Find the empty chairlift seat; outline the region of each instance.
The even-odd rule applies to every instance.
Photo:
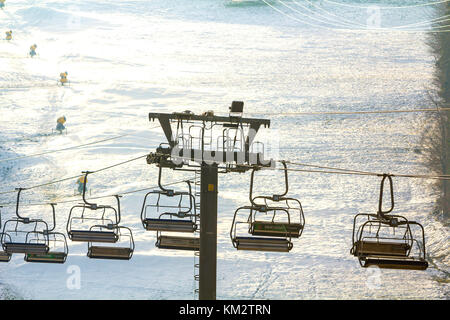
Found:
[[[274,238],[254,237],[237,237],[233,240],[236,246],[237,250],[248,250],[259,251],[280,252],[289,252],[293,246],[292,242],[287,239]]]
[[[284,191],[280,194],[275,194],[271,196],[265,195],[253,196],[255,173],[260,169],[253,169],[251,174],[250,189],[249,197],[253,208],[250,214],[250,223],[249,234],[256,236],[279,237],[299,238],[303,231],[305,224],[305,220],[302,206],[300,200],[286,196],[289,190],[288,183],[288,171],[286,163],[282,162],[284,169]],[[261,218],[261,216],[267,217],[268,212],[272,215],[269,220],[266,218]]]
[[[428,263],[424,258],[404,257],[380,256],[369,256],[361,259],[362,265],[364,267],[376,266],[380,268],[396,269],[417,270],[426,270],[428,267]]]
[[[49,251],[48,240],[48,236],[42,237],[38,242],[31,243],[26,240],[32,235],[37,233],[38,231],[26,231],[18,227],[24,225],[22,226],[30,225],[33,230],[41,230],[40,233],[49,229],[47,223],[42,220],[16,219],[12,219],[5,222],[1,240],[3,249],[6,254],[15,254],[19,253],[28,254],[45,254]],[[14,224],[14,228],[8,229],[9,224]]]
[[[301,233],[302,228],[303,230],[303,225],[299,223],[281,223],[266,221],[254,221],[251,225],[250,232],[252,235],[259,236],[282,237],[287,237],[285,236],[291,237],[298,238]]]
[[[163,249],[187,250],[196,251],[200,250],[200,238],[173,236],[159,235],[157,238],[156,247]]]
[[[8,254],[20,253],[29,254],[44,254],[48,253],[49,248],[46,244],[40,243],[33,243],[13,242],[5,242],[3,245],[4,251]]]
[[[89,247],[87,255],[89,258],[100,259],[108,259],[127,260],[131,259],[133,252],[132,248],[118,247],[111,247],[105,246],[93,245]]]
[[[119,196],[115,195],[118,205],[119,212],[113,207],[109,205],[99,205],[88,202],[85,197],[86,195],[86,183],[84,183],[82,197],[84,204],[73,206],[70,211],[66,228],[67,234],[70,240],[80,242],[89,242],[116,243],[119,237],[116,231],[116,227],[120,221],[120,205]],[[87,182],[89,171],[84,171],[84,181]]]
[[[118,241],[118,236],[116,232],[112,231],[104,231],[82,230],[70,230],[68,233],[69,237],[72,241],[87,242],[95,242],[110,243],[114,243]]]
[[[291,223],[275,223],[267,221],[255,221],[251,222],[255,212],[255,207],[251,206],[245,206],[237,209],[235,212],[230,232],[230,236],[233,246],[238,250],[266,251],[269,252],[289,252],[293,247],[289,233],[293,231],[288,232],[287,226]],[[260,236],[252,236],[252,237],[237,235],[242,232],[243,227],[238,227],[238,225],[247,226],[250,234]],[[240,222],[238,219],[238,215],[239,211],[248,212],[248,214],[244,214]],[[267,211],[273,211],[269,207]],[[281,211],[288,212],[284,209],[281,209]],[[272,235],[272,237],[267,236]]]
[[[67,253],[63,252],[55,252],[49,251],[48,253],[44,254],[39,254],[29,253],[25,255],[25,261],[29,262],[50,263],[63,263],[66,261],[67,257]]]
[[[0,262],[9,262],[11,258],[11,254],[4,252],[6,251],[1,250],[0,253]]]
[[[374,215],[361,214],[357,216],[365,216],[369,219],[359,227],[355,237],[355,231],[356,227],[354,225],[354,239],[351,253],[358,258],[361,266],[366,267],[376,266],[380,268],[412,270],[426,270],[428,267],[428,263],[425,259],[425,241],[423,233],[423,227],[419,224],[415,222],[406,220],[406,218],[399,216],[388,216],[391,218],[395,218],[401,221],[398,225],[396,221],[396,234],[398,238],[394,239],[393,233],[389,236],[382,236],[382,229],[388,228],[393,228],[388,221],[374,219]],[[422,233],[421,242],[420,246],[418,240],[414,238],[411,229],[411,225],[418,225]]]
[[[428,263],[425,259],[421,258],[408,257],[395,259],[391,257],[384,257],[378,256],[380,257],[369,257],[365,259],[364,263],[364,267],[368,267],[372,265],[378,266],[380,268],[398,269],[411,270],[426,270],[428,267]]]
[[[65,263],[68,255],[68,247],[66,238],[64,234],[57,232],[48,232],[49,242],[49,250],[47,253],[43,254],[29,253],[25,254],[25,261],[29,262],[40,263]],[[36,238],[32,240],[37,240]]]
[[[193,196],[190,182],[186,181],[188,187],[188,191],[178,192],[171,190],[164,189],[160,184],[162,171],[160,166],[158,182],[160,186],[160,190],[154,190],[145,194],[141,212],[141,220],[144,227],[147,231],[157,231],[191,233],[195,232],[197,228],[196,220],[195,197]],[[161,209],[164,213],[159,213]]]
[[[389,256],[406,256],[411,248],[410,244],[403,242],[392,242],[370,241],[366,241],[362,240],[356,242],[355,245],[354,254],[357,256],[380,255]]]
[[[376,266],[382,268],[412,270],[426,270],[429,264],[425,259],[426,253],[424,227],[419,223],[414,221],[410,221],[404,216],[389,214],[394,208],[394,197],[392,176],[384,173],[381,182],[377,214],[368,214],[364,213],[358,214],[354,217],[351,254],[357,257],[361,266],[364,267]],[[383,210],[383,202],[384,186],[386,179],[389,183],[390,193],[390,206],[387,210]]]
[[[116,226],[115,229],[118,239],[117,243],[113,245],[109,245],[93,243],[89,242],[87,256],[93,259],[100,259],[123,260],[128,260],[132,257],[135,247],[133,235],[131,229],[127,227],[123,226]]]
[[[7,252],[3,251],[3,246],[0,246],[0,262],[9,262],[11,258],[12,255],[9,253],[5,253]],[[3,234],[1,232],[0,235],[0,239],[1,239]]]
[[[146,230],[151,231],[161,231],[176,232],[180,232],[193,233],[197,229],[197,225],[193,221],[189,220],[175,219],[158,219],[148,218],[143,221]]]

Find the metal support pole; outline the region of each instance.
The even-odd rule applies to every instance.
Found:
[[[199,300],[216,300],[216,283],[217,261],[217,198],[218,170],[217,165],[208,165],[202,162],[201,171],[201,185],[200,208],[200,257],[199,280]]]

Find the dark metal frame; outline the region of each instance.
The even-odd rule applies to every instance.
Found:
[[[259,168],[255,168],[251,171],[250,186],[249,197],[252,207],[256,208],[260,208],[259,212],[267,212],[267,209],[271,207],[275,203],[275,207],[281,207],[286,209],[289,213],[291,221],[287,227],[293,231],[289,234],[293,237],[298,238],[302,235],[305,225],[305,218],[301,202],[298,199],[290,197],[286,197],[289,191],[288,172],[287,166],[285,161],[281,161],[283,166],[285,186],[283,193],[270,196],[253,196],[254,181],[255,172],[261,169]],[[252,218],[252,223],[256,222],[256,213],[250,217]],[[272,221],[275,225],[275,212]],[[258,200],[262,200],[264,203],[258,203]],[[273,202],[270,205],[267,201]],[[295,219],[292,218],[295,212]]]
[[[114,207],[107,205],[98,205],[87,201],[85,197],[86,191],[86,183],[84,183],[83,190],[82,199],[84,203],[79,205],[74,206],[71,208],[67,222],[66,229],[69,239],[73,241],[88,242],[96,240],[96,242],[101,241],[104,236],[103,242],[113,243],[117,242],[118,238],[115,228],[120,222],[120,216]],[[82,230],[72,229],[72,223],[75,220],[81,220],[82,224],[85,220],[102,221],[103,223],[91,225],[90,224],[89,229]],[[103,210],[101,218],[84,217],[86,209],[94,212],[98,210]],[[113,212],[114,219],[105,219],[106,210]],[[73,211],[79,208],[83,209],[80,217],[73,216]],[[105,229],[113,231],[93,231],[93,227]],[[90,172],[86,170],[85,175],[85,181],[87,181],[87,177]],[[115,195],[116,198],[119,204],[119,196]]]
[[[49,245],[49,251],[45,254],[25,254],[24,260],[28,262],[39,263],[65,263],[69,252],[68,247],[66,236],[63,233],[54,231],[56,227],[56,221],[55,204],[50,204],[52,208],[53,218],[53,226],[51,229],[40,232],[36,232],[37,238],[33,239],[30,239],[30,243],[34,240],[39,241],[39,235],[42,235],[48,237]],[[50,243],[54,243],[56,249],[56,243],[61,242],[63,247],[62,251],[52,250],[51,249]]]
[[[352,238],[352,246],[350,253],[358,258],[359,262],[362,267],[377,266],[381,268],[405,269],[416,270],[424,270],[429,266],[426,260],[425,233],[423,226],[419,223],[415,221],[409,221],[405,216],[388,214],[394,210],[394,197],[392,176],[387,174],[383,174],[380,187],[379,201],[377,214],[371,214],[363,213],[357,214],[354,218]],[[389,210],[383,210],[383,195],[386,178],[389,182],[390,194],[390,200],[391,204]],[[389,230],[403,229],[404,233],[396,237],[379,235],[383,228]],[[420,230],[422,243],[421,244],[413,234],[411,226],[418,226]],[[418,256],[411,256],[414,247],[416,245]],[[360,217],[363,217],[365,221],[356,229]],[[372,228],[376,229],[375,235],[371,232]],[[377,248],[370,250],[370,246]]]
[[[206,112],[201,115],[195,115],[189,111],[181,113],[149,113],[149,121],[158,119],[166,137],[168,146],[164,147],[160,144],[155,153],[151,153],[147,158],[147,163],[170,168],[176,170],[200,172],[201,182],[200,193],[200,236],[199,257],[199,274],[197,278],[199,282],[199,300],[210,300],[216,298],[217,250],[217,207],[218,173],[239,172],[246,172],[254,166],[274,166],[274,161],[263,161],[263,153],[250,153],[250,148],[253,144],[255,136],[261,126],[270,127],[270,120],[242,118],[243,102],[233,102],[229,116],[216,116],[211,112]],[[205,150],[205,130],[210,130],[215,126],[221,126],[225,128],[248,128],[249,132],[246,136],[243,146],[244,151],[229,151]],[[183,130],[183,125],[190,125],[189,130],[199,126],[199,149],[190,149],[190,154],[184,154],[185,150],[179,148],[179,138],[186,139],[184,132],[180,135],[173,136],[172,124],[176,125],[177,129]],[[186,143],[192,147],[194,139],[189,132]],[[219,131],[225,135],[226,129]],[[223,145],[219,149],[224,149]],[[188,168],[183,168],[184,164]]]
[[[275,246],[278,242],[278,244],[282,244],[282,240],[285,240],[286,248],[286,252],[289,252],[293,247],[292,241],[290,233],[286,230],[284,237],[276,237],[276,238],[260,236],[261,237],[241,237],[237,235],[237,225],[241,223],[244,224],[248,224],[248,232],[251,233],[252,223],[252,216],[254,216],[256,212],[265,212],[265,213],[273,211],[275,216],[276,212],[283,212],[287,214],[288,220],[288,224],[290,224],[290,214],[286,208],[278,207],[274,207],[266,208],[250,206],[242,206],[237,209],[234,214],[231,226],[230,233],[230,238],[232,242],[234,248],[239,249],[239,240],[250,240],[256,242],[261,242],[261,249],[256,251],[274,251],[278,252],[281,250],[270,250],[274,247],[270,245],[263,246],[268,242],[273,241]],[[245,216],[247,217],[245,221],[241,221],[235,220],[239,212],[247,209],[250,213]],[[250,249],[244,249],[247,250],[252,250]]]
[[[8,220],[4,223],[1,235],[1,242],[3,250],[6,254],[21,253],[29,254],[28,253],[46,254],[49,249],[49,241],[48,234],[49,230],[47,222],[41,219],[32,219],[20,216],[19,211],[20,196],[23,188],[17,188],[18,194],[17,193],[16,212],[15,210],[16,217]],[[39,233],[43,233],[44,235],[42,242],[34,243],[30,243],[28,242],[30,234],[36,234]],[[11,233],[20,234],[25,234],[25,242],[14,242]],[[25,225],[34,224],[34,229],[31,231],[19,230],[19,224]],[[14,230],[8,230],[7,225],[11,223],[16,223]],[[43,226],[42,230],[38,229],[38,225]],[[53,212],[54,212],[54,204],[51,204]],[[5,241],[7,236],[10,241]]]
[[[188,191],[184,191],[182,192],[164,188],[161,182],[162,177],[162,166],[159,166],[158,183],[160,190],[154,190],[147,193],[144,198],[141,213],[141,221],[145,230],[152,231],[195,232],[197,225],[197,215],[195,207],[195,197],[192,193],[192,189],[190,181],[188,179],[186,182],[188,186]],[[180,205],[176,206],[160,205],[161,197],[167,197],[171,198],[176,197],[180,197],[178,204]],[[147,207],[158,208],[156,209],[163,208],[169,210],[162,213],[157,217],[151,218],[147,218]],[[148,196],[156,195],[157,199],[155,204],[147,204]],[[189,200],[189,207],[182,206],[183,196],[187,197]],[[170,230],[171,223],[176,229],[177,225],[182,230]],[[186,223],[186,228],[181,228],[185,221],[190,223],[191,228],[187,228],[189,223]],[[178,212],[169,212],[174,209],[178,209]],[[162,219],[163,216],[168,216],[170,219]],[[173,217],[180,218],[178,219],[173,219]],[[185,220],[185,218],[189,218],[189,220]],[[157,228],[159,224],[161,228]],[[163,228],[165,224],[167,228]],[[153,222],[153,227],[150,226]]]
[[[3,251],[3,247],[2,245],[0,252],[0,262],[9,262],[11,258],[12,254],[9,254]],[[1,209],[4,207],[0,206],[0,230],[2,230],[2,220],[1,216],[2,214]],[[3,235],[3,232],[0,232],[0,240]]]
[[[114,245],[115,246],[106,246],[94,245],[92,241],[88,241],[88,250],[87,255],[89,258],[100,259],[125,260],[130,260],[134,252],[135,246],[133,234],[130,228],[123,226],[119,225],[121,218],[120,195],[115,195],[117,201],[118,211],[118,220],[116,224],[112,227],[116,232],[118,236],[116,243],[121,243],[124,237],[129,237],[129,245],[126,247]],[[111,230],[111,226],[94,225],[89,230],[97,229],[101,231],[103,229]],[[121,231],[126,230],[125,234]]]

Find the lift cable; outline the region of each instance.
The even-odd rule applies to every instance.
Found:
[[[29,187],[25,188],[21,188],[24,190],[28,190],[41,187],[50,185],[66,181],[71,180],[84,176],[84,174],[81,174],[74,176],[52,181]],[[101,172],[112,168],[126,164],[130,162],[138,160],[147,157],[147,154],[134,158],[121,162],[105,167],[99,169],[94,171],[90,172],[90,174]],[[0,192],[0,194],[14,193],[17,190],[9,190],[11,191],[6,191]]]
[[[339,171],[348,172],[358,173],[370,175],[375,175],[379,176],[381,174],[372,172],[364,171],[350,169],[336,168],[338,167],[323,166],[312,164],[301,163],[288,161],[284,161],[288,164],[304,166],[330,170],[335,170]],[[430,178],[450,178],[450,175],[403,175],[406,176],[413,176],[419,178],[429,177]],[[395,176],[402,176],[400,175],[392,175]]]
[[[427,108],[417,109],[395,110],[389,110],[355,111],[321,111],[313,112],[315,111],[307,112],[286,112],[278,113],[256,112],[250,112],[245,114],[254,115],[279,116],[307,115],[342,115],[365,114],[375,114],[398,113],[403,113],[426,112],[431,112],[450,111],[450,106],[445,108]]]
[[[345,169],[329,170],[324,170],[302,169],[298,169],[288,168],[287,171],[304,172],[317,173],[340,174],[352,175],[373,176],[377,176],[379,177],[385,175],[382,173],[369,172],[357,171],[346,171]],[[434,175],[429,175],[407,174],[394,174],[388,173],[389,176],[395,177],[414,178],[425,179],[446,180],[450,180],[450,176]],[[281,168],[278,170],[286,170]]]
[[[125,134],[121,135],[105,139],[99,140],[84,144],[77,145],[60,149],[50,150],[38,153],[26,155],[21,156],[12,158],[0,159],[0,162],[12,161],[27,158],[40,156],[58,152],[66,151],[80,148],[100,143],[108,141],[115,140],[126,136],[130,136],[133,134]],[[148,129],[154,129],[159,128],[159,126],[155,126],[150,128]]]
[[[269,3],[265,0],[260,0],[272,9],[285,16],[297,22],[314,27],[324,29],[330,31],[357,32],[365,31],[380,32],[393,32],[416,33],[445,33],[450,32],[450,29],[444,30],[435,30],[433,29],[429,30],[425,30],[415,29],[417,30],[409,29],[403,29],[381,28],[369,28],[355,29],[335,28],[326,26],[319,24],[311,23],[305,20],[300,19],[285,12],[277,8],[273,5]],[[292,8],[287,5],[282,3],[286,7],[287,7],[293,11]]]
[[[160,187],[157,185],[154,186],[140,189],[123,192],[116,193],[109,195],[93,197],[88,199],[89,200],[94,200],[113,197],[114,196],[118,194],[122,195],[126,195],[154,189]],[[71,203],[76,202],[81,200],[79,199],[75,199],[71,200],[55,201],[43,203],[29,203],[21,204],[21,207],[26,207],[37,206],[48,205],[52,203],[62,204],[65,203]],[[187,182],[188,181],[192,182],[194,180],[185,179],[183,180],[176,181],[162,185],[163,186],[169,186]],[[7,207],[16,206],[16,203],[3,203],[5,204],[0,204],[0,207]],[[67,199],[67,197],[63,197],[65,198],[59,198],[62,199]]]
[[[40,156],[63,151],[71,150],[87,146],[96,144],[107,141],[118,139],[128,135],[130,134],[126,134],[118,136],[101,140],[94,141],[89,143],[78,145],[73,146],[60,149],[50,150],[43,152],[27,155],[25,155],[17,157],[12,158],[0,159],[0,162],[12,161],[27,158]]]
[[[288,5],[281,0],[277,0],[279,3],[293,11],[314,21],[330,25],[333,27],[344,27],[342,28],[350,27],[354,27],[362,29],[367,29],[367,25],[363,25],[358,23],[353,22],[347,23],[341,21],[335,22],[331,21],[319,13],[318,13],[313,10],[294,1],[292,2],[296,5],[302,8],[302,10],[298,10]],[[407,28],[415,27],[432,23],[448,21],[448,19],[441,20],[445,16],[437,18],[433,19],[409,24],[387,27],[395,30],[399,29],[410,30],[412,30]],[[433,27],[436,29],[449,27],[449,25],[442,25],[438,27]],[[320,19],[315,16],[323,17],[327,20]],[[306,12],[310,12],[313,14],[304,13]],[[385,27],[378,29],[387,29]]]
[[[369,176],[374,176],[381,177],[386,174],[393,177],[416,178],[426,179],[445,180],[450,180],[450,175],[434,175],[412,174],[402,174],[382,173],[363,171],[350,169],[346,169],[333,167],[329,167],[316,165],[279,160],[273,160],[279,162],[284,162],[288,164],[307,166],[316,168],[321,169],[330,169],[328,170],[299,169],[291,168],[279,168],[274,170],[301,172],[317,173],[338,174],[354,175]],[[248,165],[242,164],[238,166],[252,168],[268,169],[272,169],[270,167],[259,165]]]
[[[400,6],[386,6],[380,7],[382,6],[376,6],[377,8],[384,9],[407,9],[421,7],[431,6],[446,3],[450,1],[450,0],[440,0],[438,1],[410,5]],[[355,5],[329,0],[323,0],[321,1],[326,2],[332,4],[336,6],[341,6],[354,8],[363,9],[367,9],[372,7],[368,6],[361,6]]]

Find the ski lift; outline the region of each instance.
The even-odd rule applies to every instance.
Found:
[[[115,226],[112,227],[118,237],[117,241],[114,246],[110,245],[103,245],[93,244],[92,242],[88,242],[88,251],[87,255],[89,258],[100,259],[104,259],[127,260],[131,259],[134,251],[135,246],[132,232],[130,228],[123,226],[119,226],[120,221],[121,217],[120,202],[120,196],[116,195],[118,206],[118,220]],[[90,227],[92,231],[96,230],[101,232],[105,230],[112,230],[107,226],[101,226],[98,225]]]
[[[159,166],[158,182],[159,190],[152,191],[146,194],[141,211],[141,218],[144,228],[149,231],[157,231],[157,236],[156,247],[163,249],[188,250],[198,251],[200,246],[199,238],[173,235],[163,235],[162,232],[187,233],[194,233],[197,229],[197,218],[195,202],[195,198],[192,192],[190,181],[186,181],[188,187],[188,191],[179,192],[171,189],[167,189],[163,187],[161,182],[162,170],[162,166]],[[157,212],[161,208],[165,209],[163,213],[156,217],[147,217],[147,208],[156,208]],[[148,196],[156,195],[156,202],[148,204]],[[171,204],[167,203],[162,204],[161,202],[168,202],[171,201]]]
[[[105,205],[99,205],[87,202],[85,198],[86,190],[86,182],[83,186],[82,198],[84,203],[71,208],[66,227],[67,233],[70,240],[82,242],[92,242],[115,243],[119,238],[116,227],[118,222],[118,217],[117,210],[111,206]],[[87,181],[87,177],[90,172],[86,171],[85,173],[85,181]],[[76,215],[77,211],[81,211],[81,214]],[[100,228],[92,228],[94,227],[102,227]],[[90,212],[93,216],[89,215]]]
[[[364,267],[377,266],[381,268],[416,270],[426,270],[428,266],[426,259],[424,228],[420,223],[408,220],[404,216],[388,214],[394,209],[394,203],[393,184],[391,175],[384,174],[381,183],[378,210],[377,214],[357,214],[354,218],[351,254],[358,257],[360,265]],[[382,211],[384,185],[387,178],[389,182],[391,203],[389,210]],[[421,236],[415,237],[418,232]],[[355,227],[359,224],[358,229]],[[363,221],[361,225],[361,217]]]
[[[21,253],[28,254],[47,254],[49,250],[49,242],[47,234],[49,230],[48,225],[44,220],[26,218],[19,215],[19,205],[22,188],[18,188],[17,202],[16,207],[16,217],[6,221],[3,226],[3,230],[1,236],[1,242],[3,250],[7,254]],[[39,238],[39,241],[33,242],[29,242],[30,237],[39,233],[44,233],[43,237]],[[18,226],[32,226],[31,230],[23,230]],[[15,224],[14,229],[8,229],[8,225]],[[19,235],[23,235],[24,239],[21,241],[17,239]]]
[[[53,225],[52,229],[46,230],[42,232],[37,232],[33,233],[34,237],[28,239],[29,243],[37,243],[41,242],[40,237],[47,237],[48,239],[49,248],[48,252],[44,254],[30,253],[25,254],[25,261],[29,262],[42,263],[65,263],[68,255],[68,247],[66,237],[63,233],[58,232],[54,231],[56,227],[55,204],[51,204],[52,208],[53,216]]]
[[[1,247],[0,254],[0,262],[9,262],[11,258],[11,254],[9,254],[4,251],[3,252],[3,247]],[[1,210],[2,206],[0,206],[0,230],[2,230],[1,215]],[[0,232],[0,237],[4,236],[3,235],[3,232]]]
[[[267,196],[257,196],[253,197],[254,175],[258,169],[256,168],[252,170],[251,175],[249,199],[254,208],[260,208],[259,210],[255,210],[251,217],[249,233],[253,235],[264,236],[285,237],[287,232],[288,236],[294,238],[299,238],[304,230],[305,220],[301,202],[297,199],[286,196],[288,192],[288,176],[286,163],[282,161],[284,169],[285,190],[282,194]],[[275,220],[277,210],[266,210],[270,207],[276,207],[283,208],[288,211],[289,221],[279,221]],[[262,212],[267,213],[273,211],[272,220],[261,219],[261,213],[257,217],[256,213],[260,213]]]
[[[200,251],[200,239],[196,237],[169,236],[163,235],[158,231],[157,234],[157,241],[154,245],[160,249],[188,250],[193,251]]]
[[[285,226],[290,224],[290,219],[288,210],[284,208],[275,208],[247,206],[244,206],[237,209],[234,215],[230,232],[230,236],[233,246],[238,250],[268,251],[271,252],[289,252],[293,247],[291,240],[290,232],[288,230]],[[256,215],[257,212],[273,212],[274,218],[279,213],[285,213],[287,217],[287,223],[283,225],[279,224],[276,228],[274,227],[270,228],[266,227],[266,232],[255,232],[255,226],[252,222],[252,216]],[[236,235],[242,229],[237,227],[242,223],[250,234],[257,234],[262,235],[259,237],[252,236],[252,237]],[[236,219],[240,211],[247,211],[250,213],[246,215],[246,220],[242,221]],[[266,237],[270,235],[274,237]]]
[[[196,231],[197,225],[195,207],[195,197],[193,196],[190,182],[186,181],[189,191],[181,192],[177,192],[173,190],[164,188],[161,183],[162,167],[159,167],[158,184],[160,190],[153,190],[145,195],[141,212],[141,220],[145,229],[148,231],[156,231],[179,232],[192,233]],[[147,217],[147,208],[156,208],[157,212],[161,208],[168,210],[156,217]],[[156,202],[148,204],[149,200],[152,196],[156,196]],[[169,201],[171,200],[172,204],[160,204],[166,200]],[[184,199],[188,199],[189,204],[185,203]],[[192,209],[195,212],[192,214]]]

